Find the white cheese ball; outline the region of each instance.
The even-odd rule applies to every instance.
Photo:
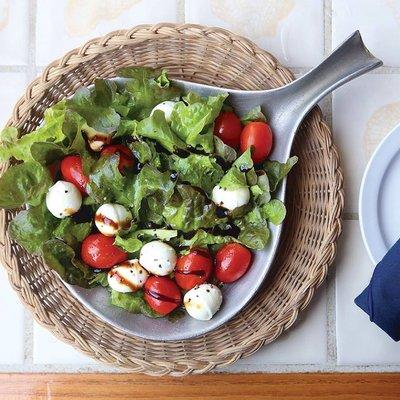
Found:
[[[80,192],[75,185],[69,182],[65,181],[58,181],[49,189],[46,198],[46,205],[49,211],[56,217],[61,219],[72,215],[77,212],[80,208],[82,203],[82,197]]]
[[[174,270],[177,260],[177,256],[175,250],[169,245],[161,241],[153,241],[146,244],[141,248],[139,262],[149,273],[160,276],[165,276],[169,274]]]
[[[107,276],[108,282],[111,288],[116,291],[123,293],[128,293],[135,292],[144,286],[145,283],[149,276],[146,270],[142,267],[137,259],[132,259],[115,266],[109,271]]]
[[[152,114],[157,110],[163,111],[165,116],[165,119],[168,123],[171,122],[171,115],[176,102],[172,101],[163,101],[165,102],[160,103],[153,108],[150,115],[154,115]]]
[[[207,283],[198,285],[193,288],[186,293],[183,300],[185,308],[189,315],[194,318],[198,320],[206,321],[210,320],[213,316],[219,309],[222,303],[222,294],[220,289],[216,286],[212,284]]]
[[[86,134],[89,146],[92,150],[96,152],[100,152],[104,147],[104,146],[109,144],[111,143],[112,135],[107,133],[99,132],[91,128],[86,128]]]
[[[248,203],[250,199],[250,192],[247,187],[229,190],[218,185],[213,188],[212,195],[212,201],[219,206],[223,207],[229,210],[233,210],[244,205]]]
[[[115,236],[121,233],[126,233],[130,229],[132,218],[132,213],[123,206],[119,204],[107,204],[102,205],[96,212],[95,217],[95,224],[98,229],[103,235],[108,236]]]

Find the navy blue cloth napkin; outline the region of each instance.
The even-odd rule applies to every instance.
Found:
[[[355,299],[355,303],[370,316],[370,320],[377,325],[396,341],[400,341],[400,239],[393,246],[375,268],[373,275],[369,284],[363,292]]]

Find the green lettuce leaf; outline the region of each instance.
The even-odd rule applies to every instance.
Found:
[[[177,189],[171,199],[165,206],[162,214],[166,223],[173,229],[180,230],[184,232],[188,232],[196,230],[200,228],[211,228],[217,223],[222,221],[216,216],[216,207],[214,203],[209,203],[204,195],[194,188],[186,185],[177,185]]]
[[[90,287],[99,286],[105,287],[105,288],[109,286],[108,281],[108,273],[106,272],[95,273],[93,280],[92,278],[89,282]]]
[[[144,299],[143,292],[140,290],[134,293],[122,293],[112,290],[111,292],[110,303],[115,306],[122,308],[129,312],[136,314],[142,314],[152,318],[158,318],[162,316],[160,315],[150,308],[147,304]]]
[[[62,240],[70,246],[75,249],[79,248],[79,244],[88,236],[91,231],[92,227],[92,223],[90,222],[78,223],[74,222],[73,218],[69,217],[70,218],[64,218],[53,232],[53,235],[57,238]]]
[[[58,239],[51,239],[44,243],[42,247],[42,251],[45,262],[49,267],[57,272],[64,281],[70,284],[86,288],[92,287],[90,283],[94,277],[92,270],[76,257],[75,252],[69,245]]]
[[[87,173],[94,162],[94,158],[87,149],[87,144],[82,131],[86,123],[84,119],[78,114],[70,110],[66,110],[62,127],[65,138],[62,142],[55,143],[53,142],[36,142],[32,144],[31,149],[32,158],[44,165],[48,165],[56,161],[61,159],[65,156],[71,154],[78,154],[82,157],[84,171]]]
[[[290,158],[286,163],[281,163],[277,161],[272,161],[268,160],[263,164],[263,168],[267,174],[269,180],[270,188],[271,192],[275,191],[279,184],[290,171],[297,162],[299,157],[294,156]]]
[[[279,225],[282,223],[286,216],[286,209],[285,205],[281,201],[277,199],[274,199],[269,202],[268,203],[263,205],[261,210],[264,217],[265,218],[269,221],[275,225]]]
[[[117,132],[115,133],[113,137],[115,138],[120,137],[130,136],[137,137],[137,127],[138,121],[134,120],[122,119],[119,124]]]
[[[198,187],[202,189],[208,194],[210,194],[213,188],[221,179],[224,174],[222,167],[216,162],[215,158],[209,156],[194,154],[192,154],[185,158],[181,158],[173,154],[169,159],[170,163],[170,169],[177,172],[181,182],[188,182],[190,185]]]
[[[206,231],[202,229],[198,229],[192,237],[188,239],[181,235],[174,243],[178,246],[187,247],[206,247],[209,245],[213,245],[224,244],[237,241],[237,239],[227,235],[222,236],[220,235],[215,235]]]
[[[140,121],[137,126],[136,134],[141,137],[152,139],[156,141],[167,150],[172,153],[178,149],[185,149],[186,147],[185,143],[172,131],[168,123],[166,122],[164,112],[157,109],[152,115]]]
[[[251,192],[255,201],[257,205],[262,205],[268,203],[271,199],[270,189],[268,177],[266,174],[267,173],[263,173],[258,176],[257,177],[257,183],[254,185],[250,187]]]
[[[150,165],[146,164],[137,176],[132,187],[132,190],[134,195],[132,204],[134,217],[138,218],[142,203],[145,198],[148,202],[150,196],[155,200],[159,214],[161,215],[161,211],[163,207],[171,197],[173,193],[175,185],[175,182],[171,181],[169,172],[162,173],[156,168]]]
[[[34,142],[60,142],[65,139],[65,136],[62,129],[65,118],[65,110],[62,103],[56,107],[55,106],[46,110],[44,116],[44,123],[34,131],[28,134],[26,134],[17,139],[18,133],[15,128],[5,128],[0,135],[0,161],[6,161],[12,157],[18,160],[24,161],[28,161],[32,160],[31,147]]]
[[[127,78],[121,85],[120,92],[125,93],[125,91],[129,92],[132,97],[129,113],[130,118],[140,120],[149,116],[153,108],[158,104],[167,100],[179,100],[180,92],[179,88],[171,87],[165,71],[159,72],[159,71],[141,67],[129,67],[120,69],[116,74],[120,77]]]
[[[163,164],[162,159],[162,154],[157,152],[154,143],[141,140],[139,140],[129,144],[129,147],[132,151],[136,159],[142,164],[149,163],[158,168],[162,167]],[[168,161],[168,156],[167,159]]]
[[[140,229],[123,236],[116,236],[115,243],[118,246],[130,253],[134,253],[138,252],[145,243],[155,240],[169,241],[173,238],[177,237],[178,233],[176,230],[164,229]]]
[[[236,160],[237,156],[237,154],[236,150],[229,146],[224,143],[219,137],[215,136],[214,137],[214,154],[217,156],[221,157],[225,162],[232,163]]]
[[[115,81],[104,79],[96,79],[95,82],[92,94],[93,100],[96,105],[103,107],[112,107],[119,114],[125,117],[128,114],[133,101],[131,95],[127,92],[121,93],[123,94],[117,92],[118,87]]]
[[[22,211],[10,222],[9,229],[10,236],[20,245],[26,249],[29,253],[39,253],[44,243],[51,238],[54,230],[59,222],[59,220],[52,215],[47,209],[45,203],[42,203],[41,205]]]
[[[86,121],[88,126],[97,132],[108,134],[116,132],[120,122],[120,116],[111,105],[105,106],[104,105],[108,100],[103,100],[98,103],[100,96],[97,95],[96,90],[92,91],[85,87],[82,87],[77,90],[72,98],[66,101],[67,107],[82,116]]]
[[[133,205],[133,178],[127,177],[121,174],[118,168],[119,160],[119,155],[112,155],[110,156],[104,156],[99,159],[93,168],[93,172],[89,176],[90,181],[87,187],[89,196],[98,204],[109,203],[118,203],[125,206],[130,207]]]
[[[116,236],[114,244],[118,246],[124,250],[129,253],[135,253],[139,251],[143,245],[143,242],[139,239],[138,239],[136,235],[128,235],[123,237],[119,236]]]
[[[171,116],[171,126],[181,140],[191,147],[201,149],[209,154],[214,151],[214,146],[213,123],[216,118],[220,113],[223,103],[228,94],[221,94],[217,96],[211,96],[207,98],[200,98],[199,96],[190,94],[186,96],[186,100],[192,98],[186,105],[185,102],[178,102],[173,109]]]
[[[270,234],[267,221],[264,218],[259,208],[255,207],[242,218],[238,220],[235,220],[235,224],[241,229],[238,239],[239,241],[246,246],[251,249],[260,250],[264,248],[268,242]]]
[[[255,176],[252,174],[255,174],[251,157],[250,149],[248,149],[234,162],[232,166],[228,171],[223,177],[218,185],[229,190],[233,190],[249,186],[247,176]]]
[[[260,106],[257,106],[244,115],[241,119],[241,124],[246,125],[251,122],[256,121],[265,122],[267,121],[265,116],[262,112]]]
[[[8,209],[17,208],[27,204],[35,207],[41,203],[49,188],[52,184],[52,180],[49,171],[44,167],[35,161],[29,161],[22,164],[12,166],[0,177],[0,207]]]

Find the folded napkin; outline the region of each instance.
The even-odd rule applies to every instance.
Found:
[[[400,239],[393,246],[375,268],[373,275],[369,284],[363,292],[355,299],[355,303],[370,316],[370,320],[377,325],[396,341],[400,341]]]

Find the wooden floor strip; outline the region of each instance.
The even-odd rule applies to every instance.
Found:
[[[154,400],[203,399],[234,400],[268,400],[272,399],[297,400],[313,399],[346,400],[396,400],[400,399],[400,374],[382,373],[383,374],[368,373],[341,374],[337,373],[283,374],[212,374],[181,378],[161,377],[148,377],[136,374],[105,374],[101,373],[79,374],[0,374],[0,400],[79,400],[84,399],[131,400],[150,399]]]

